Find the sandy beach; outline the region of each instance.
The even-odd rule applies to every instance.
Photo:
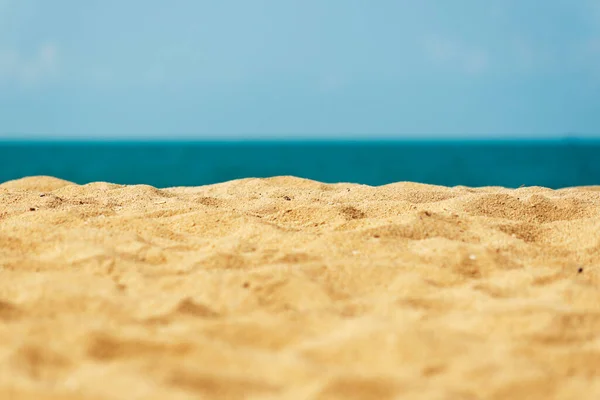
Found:
[[[210,186],[158,189],[143,185],[125,186],[106,183],[79,185],[51,177],[31,177],[0,184],[0,399],[483,399],[600,399],[600,186],[552,190],[533,186],[519,189],[446,187],[403,182],[379,187],[348,184],[328,184],[291,177],[238,180]]]

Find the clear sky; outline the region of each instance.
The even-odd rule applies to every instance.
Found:
[[[0,136],[34,137],[125,138],[185,137],[189,138],[264,137],[338,137],[513,136],[600,135],[600,0],[145,0],[0,0]]]

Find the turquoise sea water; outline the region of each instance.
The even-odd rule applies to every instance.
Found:
[[[291,175],[327,182],[350,182],[374,185],[380,185],[400,181],[411,181],[441,185],[494,186],[516,187],[537,185],[553,188],[600,184],[600,140],[550,140],[544,141],[310,141],[190,142],[24,142],[12,141],[0,142],[0,182],[32,175],[51,175],[82,184],[94,181],[104,181],[123,184],[149,184],[157,187],[192,186],[215,183],[240,178]]]

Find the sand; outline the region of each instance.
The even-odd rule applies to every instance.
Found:
[[[158,189],[145,185],[125,186],[106,183],[79,185],[49,177],[32,177],[0,184],[0,399],[193,399],[197,398],[310,399],[600,399],[600,186],[554,190],[532,186],[518,189],[445,187],[406,183],[375,187],[347,184],[327,184],[290,177],[238,180],[210,186]]]

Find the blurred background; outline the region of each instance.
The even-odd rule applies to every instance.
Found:
[[[600,184],[600,2],[596,0],[422,0],[253,0],[159,0],[52,0],[0,0],[0,182],[32,175],[50,175],[81,183],[100,181],[131,184],[144,183],[160,187],[209,184],[237,178],[292,175],[328,182],[342,181],[378,185],[404,180],[447,185],[519,187],[524,184],[557,187]]]

